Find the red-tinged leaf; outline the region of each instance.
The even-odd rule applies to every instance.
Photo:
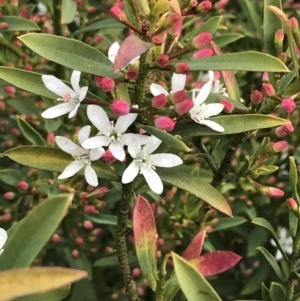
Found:
[[[203,230],[196,235],[181,256],[185,259],[189,261],[195,259],[199,257],[201,253],[206,233],[206,230]]]
[[[204,277],[214,276],[223,272],[231,268],[237,264],[240,261],[241,257],[235,253],[230,251],[213,251],[215,252],[207,253],[201,256],[190,261],[188,262],[190,263],[197,268],[197,269]]]
[[[156,255],[157,247],[157,239],[158,235],[157,233],[154,215],[150,205],[146,199],[140,195],[137,198],[135,206],[133,212],[133,229],[135,245],[136,249],[136,253],[140,266],[144,276],[152,290],[155,291],[156,287],[157,267]]]
[[[127,66],[130,62],[138,57],[149,49],[151,45],[141,40],[135,35],[131,35],[124,40],[120,46],[120,48],[115,58],[114,67],[114,72],[119,72],[117,71],[121,70]]]

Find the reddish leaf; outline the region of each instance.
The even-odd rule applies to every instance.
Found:
[[[114,72],[119,72],[117,71],[121,70],[131,63],[131,61],[135,59],[145,52],[149,49],[151,45],[141,40],[135,35],[131,35],[124,40],[120,46],[120,48],[115,58],[114,65]]]
[[[215,252],[207,253],[201,256],[190,261],[188,262],[190,263],[196,267],[205,277],[214,276],[223,272],[231,268],[237,264],[240,261],[241,257],[235,253],[230,251],[213,251]]]
[[[206,233],[206,230],[202,230],[204,231],[199,232],[193,239],[182,255],[183,258],[189,261],[195,259],[199,257],[201,253]]]
[[[158,235],[156,229],[155,219],[150,205],[147,200],[143,197],[139,195],[137,198],[135,206],[133,212],[133,231],[137,257],[142,271],[145,278],[148,282],[153,291],[155,291],[156,287],[157,264],[156,259],[157,243],[157,239]]]

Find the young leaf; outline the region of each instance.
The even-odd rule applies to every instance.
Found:
[[[73,21],[77,11],[77,6],[75,1],[71,0],[62,0],[61,11],[61,24],[68,24],[72,22]]]
[[[13,269],[8,271],[0,272],[0,301],[12,300],[18,297],[35,294],[41,293],[53,290],[67,285],[70,283],[75,282],[87,276],[87,272],[70,269],[59,267],[35,267],[33,268]]]
[[[158,236],[155,223],[155,220],[151,206],[145,198],[140,195],[136,198],[136,203],[133,212],[133,229],[136,252],[139,263],[143,274],[149,285],[154,292],[156,289],[157,265],[156,257],[157,243],[157,238]]]
[[[270,288],[270,297],[272,301],[279,301],[286,300],[286,292],[283,286],[278,283],[276,283],[272,282]]]
[[[206,301],[222,301],[218,295],[204,277],[188,262],[184,259],[172,251],[172,257],[174,265],[175,272],[179,283],[182,290],[188,301],[193,301],[202,299]]]
[[[186,249],[183,253],[182,256],[184,259],[188,260],[188,261],[199,257],[201,253],[205,237],[206,233],[206,230],[202,230],[195,236]]]

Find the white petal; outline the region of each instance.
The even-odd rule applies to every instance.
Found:
[[[212,104],[207,104],[206,107],[206,112],[208,115],[209,116],[213,116],[217,115],[222,112],[222,111],[224,107],[224,105],[220,103],[210,103]]]
[[[212,87],[212,83],[211,82],[207,82],[207,83],[203,85],[203,86],[198,94],[195,99],[193,99],[195,105],[199,105],[203,103],[207,98],[210,92]]]
[[[211,83],[214,79],[214,72],[213,71],[209,71],[208,73],[209,81],[211,81]]]
[[[138,144],[143,145],[147,143],[151,139],[150,136],[139,134],[125,133],[127,134],[123,134],[120,138],[123,144],[128,146],[132,144]]]
[[[7,237],[7,233],[4,229],[0,228],[0,251],[6,242],[7,240],[8,235]]]
[[[122,183],[125,184],[132,182],[135,179],[138,174],[139,170],[139,166],[137,165],[135,161],[134,161],[130,163],[130,164],[125,170],[122,176]]]
[[[158,194],[161,194],[163,191],[163,184],[159,176],[152,168],[148,167],[141,169],[141,172],[143,175],[147,183],[151,190]]]
[[[71,83],[73,88],[76,93],[80,94],[80,88],[79,84],[81,72],[76,70],[75,69],[72,73],[71,78]]]
[[[279,234],[279,239],[280,241],[284,241],[288,236],[288,232],[286,228],[281,228]]]
[[[154,136],[151,136],[151,137],[147,144],[145,144],[144,148],[147,154],[150,154],[158,148],[162,141]]]
[[[112,128],[111,125],[110,121],[105,111],[100,107],[96,105],[89,105],[87,108],[87,114],[89,119],[100,132],[103,133],[110,132]]]
[[[71,93],[69,94],[74,95],[74,91],[63,82],[59,79],[52,75],[42,75],[42,80],[47,89],[59,96],[63,97],[66,93]]]
[[[141,144],[135,143],[137,144],[130,144],[128,145],[128,149],[127,149],[129,154],[130,154],[132,158],[136,158],[137,154],[141,151]]]
[[[124,149],[121,144],[117,142],[114,142],[109,145],[109,149],[114,157],[120,161],[122,161],[121,162],[125,160],[125,153]]]
[[[136,119],[138,115],[137,113],[129,113],[129,114],[122,116],[119,117],[115,125],[115,131],[119,133],[124,133],[128,128]]]
[[[153,165],[160,167],[165,167],[169,168],[172,167],[177,166],[183,163],[182,159],[178,156],[173,154],[165,153],[159,153],[161,154],[156,154],[151,156]]]
[[[98,160],[102,157],[105,152],[105,150],[101,147],[100,147],[90,150],[90,160],[93,161]]]
[[[186,75],[184,74],[179,74],[173,73],[171,81],[172,93],[182,90],[184,90],[185,85],[186,81]]]
[[[109,142],[109,138],[105,136],[97,136],[90,138],[86,140],[81,144],[83,148],[88,149],[92,149],[104,146],[107,146]]]
[[[82,152],[83,150],[82,148],[69,139],[65,137],[60,136],[56,136],[55,139],[56,142],[59,147],[64,151],[69,154],[73,155],[79,152]]]
[[[98,179],[97,175],[95,171],[91,166],[91,164],[87,164],[85,168],[85,178],[88,184],[95,187],[98,186]]]
[[[207,119],[203,121],[202,120],[200,124],[206,125],[207,126],[213,130],[217,132],[224,132],[224,128],[222,126],[215,122],[211,120],[207,120]]]
[[[81,146],[83,142],[88,139],[88,138],[90,134],[91,126],[87,126],[89,125],[83,127],[79,130],[78,135],[78,140],[80,144]]]
[[[80,88],[79,96],[79,100],[80,102],[85,98],[88,91],[88,87],[86,86]]]
[[[274,240],[272,238],[270,242],[272,246],[277,247],[277,246]]]
[[[285,246],[284,250],[286,253],[291,254],[293,249],[293,247],[291,246]]]
[[[278,260],[282,259],[283,257],[279,249],[278,249],[275,256],[275,259]]]
[[[108,51],[108,58],[113,64],[115,60],[115,58],[119,50],[120,46],[118,43],[119,42],[114,42],[110,47]]]
[[[161,85],[154,83],[153,82],[150,86],[150,90],[152,94],[152,95],[156,96],[161,94],[165,94],[163,95],[167,96],[169,95],[168,91],[165,90]]]
[[[58,117],[70,112],[75,108],[75,106],[73,102],[68,102],[70,103],[62,103],[48,109],[44,111],[41,115],[43,118],[50,119]]]
[[[69,114],[68,117],[68,118],[72,118],[76,116],[77,116],[77,112],[79,108],[80,104],[80,101]]]
[[[82,169],[84,167],[85,163],[82,161],[74,161],[66,167],[62,173],[62,174],[59,175],[58,179],[63,179],[68,178],[72,176]]]

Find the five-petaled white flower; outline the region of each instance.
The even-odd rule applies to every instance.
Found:
[[[80,76],[81,72],[74,70],[71,77],[71,82],[73,90],[69,87],[63,82],[54,76],[50,75],[43,75],[42,78],[43,82],[47,88],[49,90],[57,95],[63,97],[56,100],[60,101],[64,101],[64,103],[59,104],[53,107],[48,109],[42,113],[42,117],[49,119],[58,117],[63,115],[69,112],[69,118],[76,116],[79,107],[81,102],[85,97],[88,90],[87,86],[80,88],[79,84]]]
[[[136,177],[139,173],[143,175],[145,179],[151,190],[160,195],[163,191],[163,184],[159,176],[155,171],[155,167],[164,167],[168,168],[177,166],[183,163],[180,157],[176,155],[167,153],[151,154],[158,148],[162,141],[154,136],[151,136],[151,139],[142,147],[138,144],[134,147],[128,150],[133,159],[134,159],[126,169],[123,174],[122,179],[122,183],[125,184],[132,182]]]
[[[286,253],[290,254],[292,253],[293,245],[293,241],[292,237],[288,234],[288,230],[285,228],[281,228],[280,232],[279,233],[279,242],[282,248]],[[279,260],[283,258],[283,257],[279,249],[278,248],[275,256],[276,260]],[[271,245],[275,247],[278,247],[273,239],[271,241]]]
[[[3,253],[4,249],[2,249],[6,242],[7,238],[7,233],[4,229],[0,228],[0,256]]]
[[[93,149],[101,146],[109,146],[109,149],[114,157],[120,161],[124,161],[125,157],[124,145],[128,146],[128,151],[137,144],[142,145],[146,143],[150,140],[150,136],[143,135],[139,134],[125,133],[129,126],[134,122],[137,117],[137,113],[130,113],[126,115],[119,117],[115,125],[109,119],[105,111],[101,107],[94,105],[89,105],[87,109],[87,114],[89,119],[100,132],[97,136],[90,138],[83,142],[82,146],[89,149]]]
[[[206,104],[204,103],[212,89],[212,81],[210,76],[210,80],[206,83],[205,83],[201,89],[193,89],[192,92],[193,96],[192,97],[194,103],[194,107],[189,111],[191,118],[196,122],[200,124],[205,125],[215,131],[220,132],[224,132],[224,128],[216,122],[206,119],[212,116],[218,115],[224,109],[224,105],[220,103],[216,103]],[[196,97],[196,92],[198,93]]]
[[[171,80],[171,89],[170,93],[174,93],[179,91],[184,90],[185,85],[186,81],[186,75],[182,74],[173,73]],[[158,84],[154,83],[153,82],[150,86],[150,90],[153,95],[156,96],[163,94],[166,96],[170,95],[169,94],[169,93],[165,88]]]
[[[98,181],[97,174],[91,166],[91,161],[97,160],[101,158],[106,151],[101,147],[90,150],[79,146],[69,139],[61,136],[56,136],[55,140],[58,146],[64,151],[70,154],[74,157],[75,161],[68,165],[64,170],[59,176],[58,179],[63,179],[71,177],[85,166],[85,178],[88,184],[94,187],[98,185]],[[90,126],[83,126],[78,133],[78,140],[81,145],[89,136],[91,128]]]

